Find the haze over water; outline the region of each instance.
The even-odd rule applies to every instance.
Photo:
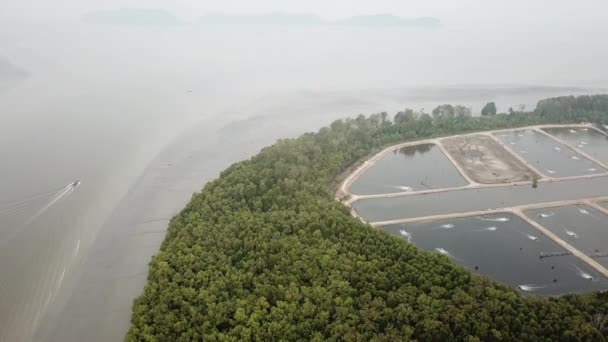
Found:
[[[431,29],[420,27],[303,27],[210,28],[195,24],[197,17],[211,11],[258,13],[285,9],[271,2],[261,2],[257,9],[245,4],[211,5],[205,7],[189,1],[179,1],[171,7],[181,21],[178,25],[96,25],[83,23],[82,14],[100,9],[139,6],[139,1],[63,1],[43,4],[27,0],[3,2],[0,14],[2,24],[0,57],[27,74],[16,78],[0,72],[0,204],[27,200],[16,216],[0,216],[0,341],[31,340],[39,327],[38,340],[82,340],[82,332],[103,320],[102,328],[86,340],[125,334],[132,297],[110,300],[128,287],[135,294],[143,283],[147,263],[163,237],[126,244],[117,243],[132,235],[135,223],[166,218],[178,211],[194,192],[232,162],[245,158],[278,138],[292,136],[324,126],[337,118],[382,111],[393,113],[406,107],[429,110],[441,103],[465,104],[477,111],[489,100],[496,100],[500,110],[524,104],[530,109],[538,99],[550,96],[602,92],[608,75],[602,61],[608,59],[608,47],[576,37],[602,36],[608,25],[562,25],[560,14],[575,5],[559,4],[548,10],[533,6],[524,21],[531,23],[542,15],[543,27],[531,32],[509,27],[505,18],[495,17],[498,24],[479,29],[487,20],[464,21],[444,3],[407,8],[387,0],[372,8],[359,4],[361,13],[391,13],[405,17],[436,16],[442,26]],[[328,7],[312,0],[309,8],[295,7],[291,11],[313,12],[330,21],[354,15],[352,3]],[[136,281],[104,292],[105,298],[95,294],[87,284],[95,281],[103,288],[110,277],[137,275]],[[36,214],[52,202],[51,197],[29,202],[30,197],[65,187],[77,179],[83,184],[51,204],[38,218]],[[71,326],[60,319],[84,317]],[[604,6],[589,0],[587,10]],[[167,222],[160,220],[155,228],[162,232]],[[587,14],[591,23],[598,12]],[[568,21],[576,22],[577,9]]]

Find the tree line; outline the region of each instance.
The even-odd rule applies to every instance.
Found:
[[[593,96],[586,100],[557,98],[542,101],[534,112],[521,111],[476,117],[467,114],[466,110],[446,107],[427,113],[405,110],[390,119],[387,112],[336,121],[317,132],[279,141],[248,160],[234,164],[192,197],[187,206],[170,221],[167,234],[159,252],[150,262],[148,280],[143,292],[134,302],[131,327],[126,338],[130,341],[266,341],[281,340],[308,341],[335,340],[358,341],[605,341],[608,337],[608,294],[565,295],[558,298],[525,297],[511,288],[470,272],[441,255],[419,250],[404,240],[376,230],[352,217],[347,208],[334,199],[338,175],[364,158],[390,144],[436,136],[547,123],[593,122],[603,125],[608,124],[608,96]]]

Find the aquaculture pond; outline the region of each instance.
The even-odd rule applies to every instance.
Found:
[[[501,208],[509,207],[527,204],[566,200],[573,200],[585,198],[608,196],[608,177],[601,176],[593,178],[574,179],[550,182],[541,182],[536,189],[528,185],[467,189],[455,191],[418,195],[387,198],[364,199],[353,202],[353,207],[362,218],[369,222],[383,221],[407,218]]]
[[[367,195],[414,191],[463,186],[468,184],[455,167],[435,144],[422,144],[413,146],[404,147],[387,153],[363,173],[350,187],[350,192],[359,195]]]
[[[405,225],[398,224],[384,227],[385,232],[398,236],[422,249],[441,254],[473,271],[514,287],[522,292],[541,295],[557,295],[565,293],[597,291],[608,288],[608,281],[583,262],[571,255],[547,258],[540,258],[541,253],[565,252],[565,250],[550,239],[545,237],[533,227],[517,216],[505,212],[504,214],[480,216]]]
[[[608,268],[608,217],[601,212],[588,206],[581,205],[579,206],[570,206],[533,210],[527,211],[526,214],[529,218],[537,222],[577,249],[591,257],[604,266]]]
[[[603,168],[579,154],[567,146],[560,143],[548,136],[531,129],[522,130],[508,131],[493,134],[508,147],[529,163],[533,167],[547,176],[555,178],[596,174],[607,172]]]
[[[608,135],[602,133],[593,128],[567,127],[560,127],[558,128],[543,128],[544,131],[556,137],[570,145],[582,151],[592,157],[603,163],[608,163]]]

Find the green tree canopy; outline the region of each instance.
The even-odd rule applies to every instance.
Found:
[[[497,113],[497,108],[495,103],[493,102],[489,102],[482,108],[481,115],[485,116],[496,115]]]
[[[608,124],[608,112],[576,110],[576,116],[560,112],[498,114],[485,118],[469,117],[434,120],[426,113],[415,119],[387,121],[384,114],[337,121],[317,132],[279,141],[252,158],[232,165],[215,180],[207,184],[169,224],[167,234],[159,252],[151,259],[147,284],[133,306],[132,325],[126,339],[130,341],[285,341],[335,340],[360,341],[605,341],[607,337],[608,294],[569,295],[559,298],[522,297],[513,289],[469,272],[442,255],[421,251],[405,241],[376,230],[351,216],[349,210],[333,198],[338,175],[387,145],[404,141],[476,131],[526,126],[530,124],[588,122]]]

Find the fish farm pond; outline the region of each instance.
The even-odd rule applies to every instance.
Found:
[[[352,209],[353,215],[381,230],[430,253],[438,253],[472,271],[508,285],[525,294],[547,296],[607,290],[608,283],[608,135],[589,124],[563,126],[536,126],[517,129],[475,133],[401,144],[386,149],[365,162],[343,182],[339,199]]]

